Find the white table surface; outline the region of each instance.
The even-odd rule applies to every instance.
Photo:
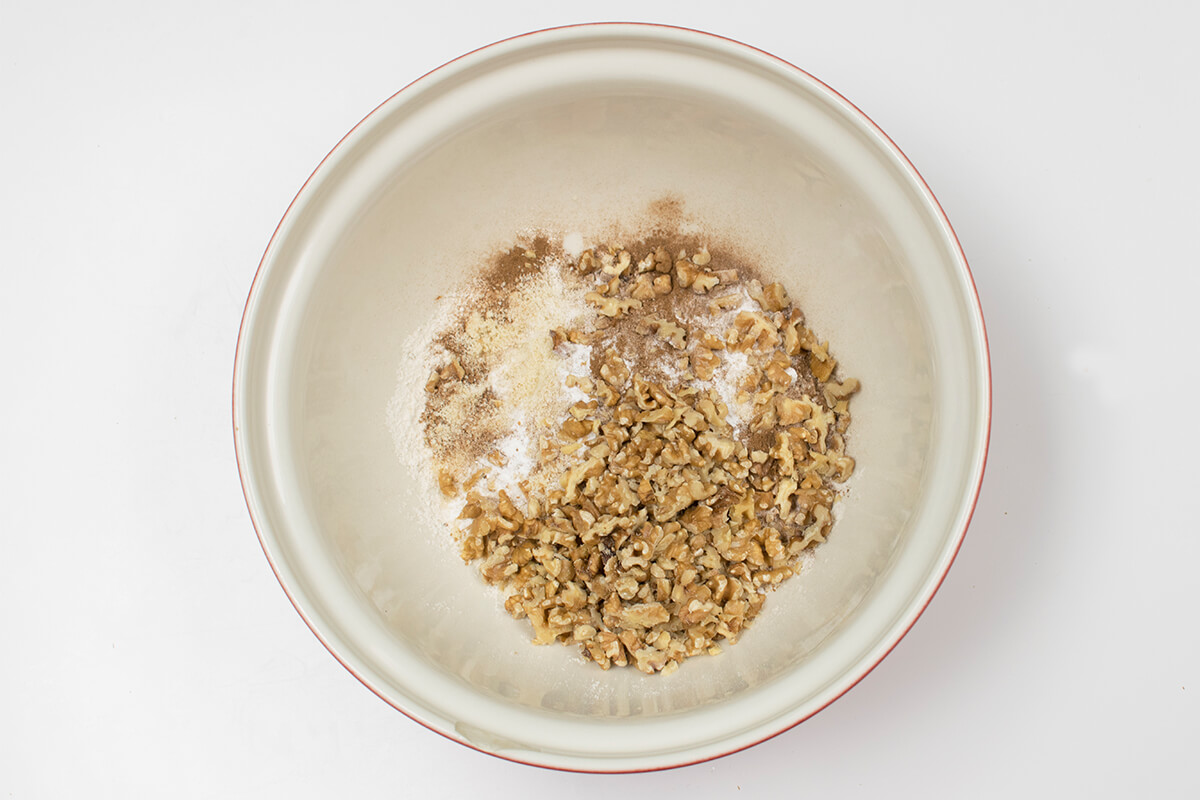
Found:
[[[0,12],[0,498],[0,797],[1012,797],[1200,797],[1200,729],[1200,525],[1197,514],[1200,167],[1200,5],[1182,2],[1059,2],[651,3],[153,2],[41,3],[7,0]],[[289,604],[264,559],[244,507],[230,435],[231,364],[243,302],[266,241],[300,184],[347,129],[401,86],[462,52],[529,29],[600,19],[659,21],[714,31],[777,53],[834,86],[885,129],[923,173],[952,220],[973,267],[991,335],[995,409],[990,462],[974,523],[954,568],[927,612],[889,658],[845,697],[797,728],[744,753],[678,771],[636,776],[584,776],[527,768],[475,753],[430,733],[378,700],[329,656]]]

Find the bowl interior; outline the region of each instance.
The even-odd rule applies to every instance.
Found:
[[[239,361],[239,445],[251,506],[268,554],[295,603],[327,645],[376,692],[427,724],[478,747],[520,759],[562,766],[655,765],[745,745],[813,712],[861,677],[912,623],[948,566],[969,514],[986,440],[986,354],[964,264],[937,206],[894,147],[841,99],[802,74],[750,49],[689,32],[608,28],[547,33],[495,46],[445,67],[382,106],[339,146],[301,193],[273,241],[251,298]],[[772,593],[754,626],[720,657],[692,659],[667,678],[585,664],[572,647],[531,647],[528,624],[511,620],[430,515],[429,479],[409,465],[414,431],[393,436],[388,413],[418,337],[440,301],[491,253],[533,226],[599,243],[642,226],[648,206],[668,196],[715,238],[736,243],[788,289],[849,374],[862,379],[848,448],[859,464],[830,538],[799,576]]]

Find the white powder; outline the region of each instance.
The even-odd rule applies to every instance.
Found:
[[[748,422],[752,409],[752,402],[738,403],[737,396],[742,390],[742,384],[753,369],[746,352],[726,350],[721,352],[721,362],[709,384],[718,394],[728,409],[728,421],[739,435]]]
[[[426,404],[425,384],[441,353],[432,343],[434,334],[448,323],[451,317],[452,302],[439,308],[425,323],[407,337],[402,345],[400,362],[396,376],[396,387],[387,409],[387,423],[397,459],[406,470],[416,495],[422,501],[413,504],[426,524],[440,528],[453,523],[460,510],[460,504],[444,499],[436,484],[436,472],[433,454],[424,438],[420,419]],[[452,536],[437,536],[437,541],[448,549],[453,546]]]
[[[528,424],[518,423],[513,432],[498,444],[497,451],[503,455],[505,462],[502,467],[492,469],[489,486],[495,485],[496,491],[504,490],[519,506],[524,507],[522,502],[523,494],[519,484],[530,476],[537,464],[537,443]],[[492,466],[481,460],[480,466]]]
[[[567,385],[566,381],[569,376],[586,377],[590,378],[590,365],[592,354],[592,346],[564,342],[559,345],[559,352],[563,354],[564,358],[560,365],[562,381],[560,387],[563,408],[566,409],[578,402],[586,402],[591,399],[587,392],[575,385]]]
[[[753,409],[751,402],[738,403],[736,398],[743,390],[743,384],[753,369],[747,352],[726,349],[719,351],[720,363],[714,372],[712,380],[700,383],[705,388],[715,390],[728,409],[728,421],[735,430],[735,434],[740,437],[743,433]],[[739,300],[738,305],[719,314],[699,316],[694,322],[709,333],[721,338],[733,325],[738,314],[744,311],[760,312],[760,306],[750,297],[745,284],[739,284],[726,293],[735,295]]]
[[[573,260],[578,258],[584,249],[584,241],[582,235],[577,232],[572,232],[564,237],[562,243],[562,247],[565,254]]]
[[[438,500],[418,505],[439,527],[447,525],[460,530],[461,497],[444,498],[435,479],[442,469],[462,480],[484,469],[490,491],[504,490],[519,508],[526,502],[520,484],[530,478],[539,462],[537,432],[545,421],[562,419],[571,404],[589,398],[581,389],[564,386],[568,375],[589,376],[591,347],[563,342],[557,351],[551,348],[550,330],[573,327],[589,310],[584,298],[587,288],[559,259],[546,259],[539,269],[520,279],[508,292],[503,307],[494,307],[495,288],[480,282],[444,299],[433,316],[405,340],[394,394],[388,409],[388,423],[397,457],[407,469],[419,494]],[[480,382],[455,384],[459,406],[434,434],[438,447],[431,447],[422,418],[429,396],[424,388],[430,374],[448,365],[453,353],[434,339],[450,334],[465,362],[483,365],[484,376]],[[490,450],[499,454],[502,467],[488,460],[486,452],[476,458],[467,457],[468,445],[484,421],[497,436]],[[479,402],[489,390],[492,397],[485,420],[471,415],[468,401]]]

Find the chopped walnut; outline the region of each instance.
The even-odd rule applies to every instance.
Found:
[[[675,349],[683,349],[686,345],[687,330],[672,321],[656,318],[647,318],[638,324],[636,330],[643,335],[653,333],[666,341]]]
[[[729,294],[716,298],[708,303],[708,307],[711,314],[715,315],[727,310],[738,307],[741,303],[741,298],[736,294]]]
[[[607,275],[618,277],[625,275],[629,271],[631,264],[631,254],[627,251],[621,250],[614,263],[610,254],[605,264],[602,268],[602,272]]]
[[[657,294],[654,287],[653,279],[648,275],[643,274],[638,276],[633,285],[630,291],[630,297],[642,301],[646,301],[654,299]]]
[[[818,381],[828,381],[836,365],[836,360],[822,352],[815,350],[810,353],[809,364],[811,371]]]
[[[590,249],[580,254],[576,267],[579,273],[585,275],[589,274],[594,271],[598,266],[593,253]]]
[[[719,254],[660,246],[650,249],[601,248],[581,253],[573,269],[590,283],[585,298],[596,314],[572,328],[550,330],[550,344],[561,357],[568,343],[594,347],[591,376],[570,375],[563,385],[587,395],[570,403],[561,419],[547,421],[540,443],[538,468],[551,471],[548,488],[533,491],[523,482],[521,507],[503,491],[477,489],[488,465],[460,484],[450,472],[437,473],[439,489],[448,497],[464,493],[459,544],[464,560],[475,562],[483,579],[506,589],[505,610],[530,624],[535,644],[570,643],[602,668],[630,665],[647,673],[669,674],[690,656],[721,653],[721,643],[735,643],[762,609],[766,592],[797,573],[802,551],[825,540],[831,528],[835,485],[851,477],[856,463],[846,452],[851,397],[861,389],[857,379],[834,380],[837,361],[807,327],[781,283],[762,284],[722,265]],[[749,413],[735,427],[718,385],[733,358],[750,370],[733,388]],[[428,378],[429,404],[467,377],[457,356]],[[650,336],[668,345],[644,344],[661,358],[662,372],[643,372],[638,353],[618,349],[611,343],[637,341]],[[489,464],[504,464],[497,450]]]
[[[688,261],[681,260],[675,263],[675,273],[677,284],[681,287],[685,288],[690,287],[696,278],[701,274],[701,270]]]
[[[591,304],[596,306],[599,313],[607,317],[617,317],[631,309],[641,308],[641,301],[635,298],[623,299],[612,297],[605,297],[595,291],[585,295],[585,300]]]
[[[722,281],[716,274],[710,273],[705,273],[695,277],[691,284],[692,290],[697,293],[703,294],[707,293]]]
[[[780,283],[772,283],[763,288],[761,304],[766,311],[781,311],[787,307],[790,302],[786,291]]]
[[[699,346],[691,353],[691,368],[696,377],[702,380],[708,380],[712,378],[721,361],[719,356],[707,347]]]

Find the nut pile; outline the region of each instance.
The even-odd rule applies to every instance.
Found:
[[[485,469],[462,481],[446,471],[437,476],[446,497],[463,496],[462,558],[477,562],[484,579],[507,590],[506,610],[532,624],[536,644],[577,643],[585,656],[602,667],[632,665],[646,673],[670,673],[688,656],[720,653],[719,641],[734,642],[763,606],[765,591],[798,572],[801,551],[824,540],[831,526],[835,484],[850,477],[855,462],[846,452],[850,397],[860,388],[857,380],[835,381],[836,361],[777,282],[765,286],[719,265],[706,248],[692,253],[661,244],[587,251],[563,266],[583,281],[594,316],[547,332],[554,348],[590,347],[591,375],[569,375],[563,390],[579,389],[583,397],[539,436],[539,463],[555,465],[557,482],[519,497],[480,487]],[[430,377],[429,391],[463,379],[462,367],[452,360]],[[503,465],[503,454],[492,452],[491,464]]]

